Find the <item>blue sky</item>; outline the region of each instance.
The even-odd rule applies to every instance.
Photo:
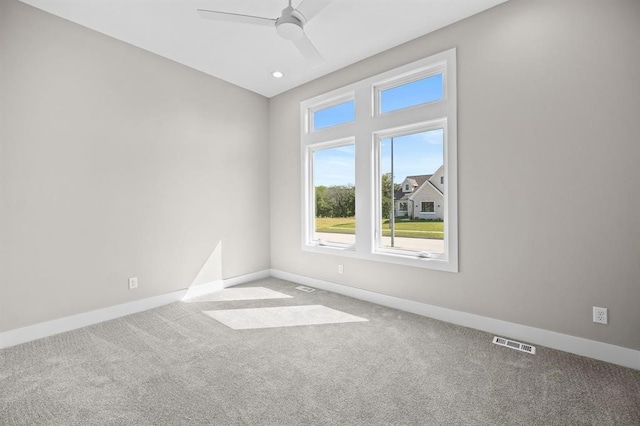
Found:
[[[407,175],[433,174],[443,163],[443,129],[429,131],[397,137],[393,139],[394,155],[394,183],[401,183]],[[316,151],[314,155],[314,184],[318,186],[355,185],[355,147],[351,145]],[[443,86],[442,75],[439,74],[385,90],[381,92],[381,112],[387,112],[406,107],[441,99],[443,95]],[[320,129],[355,120],[355,103],[350,101],[314,112],[314,129]],[[386,139],[381,142],[381,155],[382,173],[391,172],[391,139]]]
[[[317,130],[332,126],[349,122],[355,119],[355,101],[349,101],[337,105],[314,112],[313,117],[313,126],[314,130]]]
[[[355,185],[355,145],[348,145],[315,151],[314,156],[314,186],[338,186]]]
[[[413,175],[433,174],[443,163],[443,129],[435,130],[397,137],[393,139],[394,165],[394,183],[401,183],[406,176]],[[381,141],[381,169],[382,174],[391,172],[391,139],[385,139]]]
[[[381,112],[384,113],[407,107],[429,102],[443,98],[443,85],[442,74],[438,74],[433,76],[428,77],[382,91],[380,96],[381,108]]]

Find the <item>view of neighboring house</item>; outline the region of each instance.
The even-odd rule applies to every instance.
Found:
[[[394,196],[395,202],[395,217],[407,217],[411,219],[420,219],[443,220],[444,214],[444,169],[441,165],[432,175],[423,175],[407,176],[402,183],[400,189],[396,191]]]

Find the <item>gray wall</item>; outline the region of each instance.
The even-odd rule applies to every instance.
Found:
[[[271,173],[271,265],[279,270],[462,311],[640,350],[640,190],[640,3],[636,0],[537,0],[514,0],[271,99],[270,105]],[[300,197],[299,101],[452,47],[458,48],[459,196],[460,274],[449,273],[301,252]],[[591,323],[592,305],[609,307],[610,324],[606,326]],[[344,275],[337,275],[337,263],[344,264]]]
[[[0,256],[0,332],[61,317],[186,288],[191,285],[212,252],[220,243],[223,268],[210,278],[227,278],[269,268],[269,220],[268,153],[268,99],[14,1],[0,0],[0,202]],[[128,291],[127,277],[138,276],[140,289]]]
[[[537,0],[515,0],[269,100],[11,0],[0,0],[0,332],[183,288],[208,278],[199,273],[216,246],[221,248],[223,268],[216,275],[225,278],[272,268],[454,309],[632,348],[640,350],[640,214],[640,143],[640,2],[633,0]],[[460,226],[460,273],[453,274],[302,252],[300,230],[299,101],[449,48],[458,47]],[[610,308],[610,326],[591,324],[592,305]],[[127,291],[126,278],[139,276],[140,289]],[[337,263],[345,264],[345,275],[337,275]]]

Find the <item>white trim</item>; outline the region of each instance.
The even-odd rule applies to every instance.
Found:
[[[181,300],[186,300],[190,299],[217,291],[224,289],[224,284],[223,280],[218,280],[212,282],[206,283],[199,285],[189,287],[186,291],[186,293]]]
[[[373,303],[451,323],[527,342],[631,368],[640,370],[640,351],[569,335],[463,312],[373,292],[330,282],[272,269],[271,276],[307,286],[325,290]]]
[[[393,113],[396,111],[430,103],[438,102],[447,100],[446,76],[447,72],[447,60],[440,61],[442,62],[427,65],[427,66],[409,71],[400,75],[393,75],[385,80],[372,84],[373,88],[374,104],[374,116]],[[405,107],[399,108],[383,113],[382,111],[381,92],[395,88],[438,75],[442,75],[443,95],[441,98],[431,101],[415,104]]]
[[[347,257],[379,262],[403,265],[410,267],[416,267],[449,272],[457,272],[457,269],[453,270],[449,262],[432,254],[428,257],[421,256],[421,252],[409,251],[402,252],[398,249],[393,249],[393,251],[384,251],[384,249],[378,249],[369,253],[358,252],[353,250],[353,246],[342,247],[326,244],[328,245],[309,245],[303,246],[302,250],[306,252],[310,252],[328,255]]]
[[[350,123],[355,120],[355,94],[352,92],[343,93],[339,96],[330,99],[326,99],[319,103],[307,107],[308,119],[307,117],[308,128],[305,129],[306,133],[309,133],[321,131],[337,126]],[[330,125],[319,129],[315,129],[315,113],[331,108],[348,103],[350,102],[354,102],[354,120],[347,121]]]
[[[165,294],[125,303],[57,319],[0,333],[0,349],[6,348],[39,339],[122,317],[162,306],[188,298],[206,294],[229,287],[269,277],[271,270],[263,270],[257,272],[203,284]]]
[[[251,282],[254,281],[271,277],[271,270],[267,269],[259,271],[229,278],[223,280],[224,284],[224,288],[226,288]]]
[[[340,294],[377,304],[451,323],[519,340],[635,369],[640,370],[640,351],[569,335],[449,309],[356,288],[273,269],[234,277],[222,280],[222,287],[226,288],[266,278],[273,277]],[[205,295],[207,289],[213,291],[220,290],[220,280],[187,289],[58,319],[0,333],[0,349],[6,348],[31,341],[151,309],[182,300],[188,294],[200,293]]]
[[[88,326],[136,313],[162,306],[181,300],[187,292],[187,289],[143,299],[66,317],[8,331],[0,334],[0,348],[5,348],[65,332]]]
[[[354,171],[355,169],[355,138],[351,136],[335,140],[327,141],[307,146],[303,153],[303,160],[309,172],[305,174],[302,180],[302,191],[309,200],[315,199],[315,185],[313,180],[315,163],[315,158],[314,154],[318,151],[335,148],[350,147],[354,147]],[[324,242],[314,239],[315,233],[315,219],[316,215],[315,208],[315,203],[307,202],[304,204],[303,225],[302,229],[306,230],[307,233],[303,239],[302,249],[308,246],[325,246],[338,247],[344,249],[352,248],[353,244],[344,244],[336,242]]]
[[[303,251],[360,258],[364,259],[458,273],[457,164],[457,130],[456,49],[452,48],[443,52],[300,102],[301,146],[301,220],[302,232],[301,245]],[[376,202],[379,192],[379,150],[377,141],[387,135],[399,135],[428,130],[434,128],[444,128],[444,151],[443,155],[444,177],[448,184],[443,201],[444,233],[444,256],[429,259],[413,255],[401,255],[399,251],[391,255],[376,249],[379,233],[380,202]],[[315,217],[314,211],[312,150],[323,143],[352,137],[355,141],[355,160],[356,214],[358,225],[356,229],[356,245],[348,247],[336,244],[322,246],[312,239]],[[432,74],[443,74],[443,98],[437,101],[420,104],[382,114],[377,113],[376,104],[380,89]],[[310,130],[310,114],[318,108],[344,98],[355,99],[356,120],[315,133]],[[425,217],[437,216],[436,212],[428,212]]]

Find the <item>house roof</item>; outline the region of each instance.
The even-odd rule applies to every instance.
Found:
[[[416,183],[414,184],[419,187],[420,186],[426,181],[432,177],[432,176],[433,175],[430,174],[426,175],[419,175],[407,176],[404,180],[408,180],[412,183]]]
[[[417,175],[407,176],[403,182],[407,181],[414,186],[414,189],[421,187],[426,181],[432,177],[430,173],[429,175]],[[412,193],[411,192],[407,193],[403,192],[402,188],[399,189],[401,190],[395,191],[394,196],[394,200],[407,200]]]
[[[413,193],[404,193],[401,191],[396,191],[394,195],[394,200],[399,201],[408,200],[411,194]]]
[[[412,176],[408,176],[402,181],[403,183],[408,181],[415,188],[410,192],[404,192],[401,188],[393,194],[394,200],[397,201],[405,201],[411,198],[412,195],[415,194],[415,190],[416,190],[424,185],[424,183],[428,181],[431,187],[432,187],[442,195],[442,191],[430,181],[429,180],[434,175],[416,175]]]

